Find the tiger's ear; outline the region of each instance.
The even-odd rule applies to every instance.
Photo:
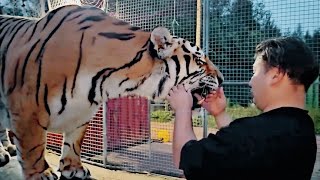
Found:
[[[156,52],[157,56],[161,59],[165,59],[172,56],[172,45],[173,43],[172,36],[167,28],[163,27],[157,27],[151,32],[151,36],[150,39],[154,46],[153,48]]]

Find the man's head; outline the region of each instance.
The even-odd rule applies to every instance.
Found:
[[[319,65],[313,56],[311,51],[304,42],[297,38],[289,37],[282,37],[280,38],[270,39],[263,41],[256,46],[255,55],[255,62],[253,67],[254,73],[249,84],[252,88],[252,92],[254,97],[254,102],[258,108],[263,109],[267,100],[272,98],[269,96],[278,88],[289,87],[295,88],[299,87],[306,92],[310,86],[316,79],[319,75]],[[285,82],[289,86],[282,86]]]

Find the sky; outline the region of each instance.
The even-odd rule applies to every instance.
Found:
[[[287,32],[288,27],[292,31],[296,29],[297,25],[300,23],[304,32],[308,30],[312,34],[315,29],[320,29],[320,0],[261,0],[265,5],[265,10],[270,10],[272,14],[272,18],[277,26],[281,29],[281,32]]]

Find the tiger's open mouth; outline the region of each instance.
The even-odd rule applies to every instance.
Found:
[[[212,76],[206,76],[201,79],[200,80],[199,87],[195,88],[196,89],[191,90],[191,92],[193,99],[193,103],[192,110],[196,109],[201,107],[201,102],[199,102],[197,98],[196,98],[194,94],[199,94],[203,99],[211,92],[215,90],[219,87],[219,83],[218,85],[217,82]]]

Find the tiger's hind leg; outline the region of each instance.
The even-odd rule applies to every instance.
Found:
[[[70,132],[66,132],[64,133],[64,137],[63,152],[61,157],[59,170],[61,171],[61,178],[68,179],[90,179],[90,172],[87,168],[82,165],[80,157],[81,147],[85,134],[86,130],[88,126],[88,123],[86,123],[81,126],[77,127],[74,131]]]
[[[27,115],[18,115],[12,117],[12,129],[14,136],[14,141],[17,148],[17,158],[22,168],[25,179],[30,180],[38,180],[42,179],[49,180],[54,180],[59,178],[54,172],[52,168],[50,167],[45,159],[46,145],[46,129],[43,122],[38,118],[38,114],[34,113],[30,117]],[[21,119],[23,117],[26,119]]]
[[[7,151],[3,145],[1,141],[0,142],[0,167],[1,167],[7,164],[10,160],[10,155]],[[0,123],[0,137],[4,136],[5,133],[6,135],[6,130],[4,127],[3,129]]]
[[[16,154],[16,146],[11,143],[9,136],[9,131],[5,129],[6,130],[1,131],[0,129],[0,140],[5,149],[11,156],[15,156]]]
[[[8,125],[7,123],[9,120],[8,113],[2,101],[0,101],[0,167],[1,167],[7,164],[10,160],[10,154],[13,155],[15,155],[15,146],[11,145],[7,132],[6,126],[4,125]]]

